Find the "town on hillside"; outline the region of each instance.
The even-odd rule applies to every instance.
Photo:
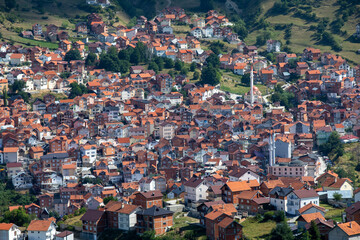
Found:
[[[120,25],[115,29],[109,27],[100,14],[92,13],[73,30],[82,40],[73,41],[68,32],[53,24],[47,25],[36,24],[21,33],[22,37],[57,43],[57,49],[35,46],[23,46],[8,42],[0,42],[0,240],[147,239],[191,239],[229,240],[252,239],[319,239],[331,240],[360,239],[360,66],[339,55],[322,51],[313,46],[306,46],[301,54],[284,51],[281,40],[267,39],[264,49],[247,45],[233,30],[233,23],[222,13],[212,10],[203,15],[188,13],[180,7],[166,7],[152,20],[140,15],[132,28]],[[88,0],[87,3],[106,8],[110,3],[105,0]],[[187,25],[191,31],[180,34],[177,29]]]

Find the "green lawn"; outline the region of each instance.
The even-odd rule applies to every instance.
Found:
[[[74,216],[73,218],[69,218],[63,222],[69,226],[82,226],[82,221],[80,220],[81,218],[84,214],[82,214],[78,216]]]
[[[254,218],[249,218],[244,221],[240,223],[243,227],[243,231],[245,236],[250,239],[265,238],[268,236],[273,228],[276,227],[276,222],[272,221],[263,222],[259,222]]]
[[[236,94],[243,95],[248,92],[250,91],[250,87],[246,86],[241,83],[241,76],[235,74],[230,71],[222,70],[221,69],[221,73],[223,77],[221,81],[221,86],[220,88],[221,90]],[[265,85],[254,85],[259,88],[263,95],[267,94],[269,90]]]
[[[320,204],[320,206],[326,208],[327,210],[327,212],[325,214],[325,218],[328,219],[332,219],[338,222],[342,222],[342,213],[344,212],[344,208],[335,208],[328,204]]]

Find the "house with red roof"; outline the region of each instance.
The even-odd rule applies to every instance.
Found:
[[[0,238],[3,240],[20,240],[22,236],[21,234],[21,230],[15,224],[11,223],[0,223]]]

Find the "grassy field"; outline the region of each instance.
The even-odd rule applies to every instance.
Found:
[[[243,227],[243,231],[245,236],[249,239],[258,239],[258,238],[262,239],[267,237],[270,233],[273,228],[276,227],[276,222],[272,221],[263,222],[259,222],[254,218],[249,218],[244,221],[240,223]]]
[[[36,98],[43,100],[44,96],[50,93],[51,94],[55,96],[56,100],[65,99],[67,99],[67,96],[65,94],[61,93],[54,93],[50,91],[46,90],[45,90],[38,93],[32,94],[32,99],[38,99]]]
[[[325,218],[328,219],[333,219],[333,220],[338,222],[342,222],[342,214],[344,211],[344,209],[342,208],[335,208],[328,204],[320,204],[320,206],[326,208],[327,210],[327,212],[325,214]]]
[[[74,216],[73,218],[69,218],[63,222],[65,223],[65,224],[69,226],[82,226],[82,221],[80,220],[81,218],[84,214],[82,214],[78,216]]]
[[[221,81],[221,90],[236,94],[243,95],[248,92],[250,91],[250,87],[246,86],[241,83],[241,76],[235,74],[229,71],[221,70],[221,73],[223,77]],[[265,95],[271,90],[264,85],[254,85],[259,88],[263,95]]]

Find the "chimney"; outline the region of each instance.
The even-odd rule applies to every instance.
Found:
[[[352,222],[350,222],[349,225],[350,228],[352,228]]]

